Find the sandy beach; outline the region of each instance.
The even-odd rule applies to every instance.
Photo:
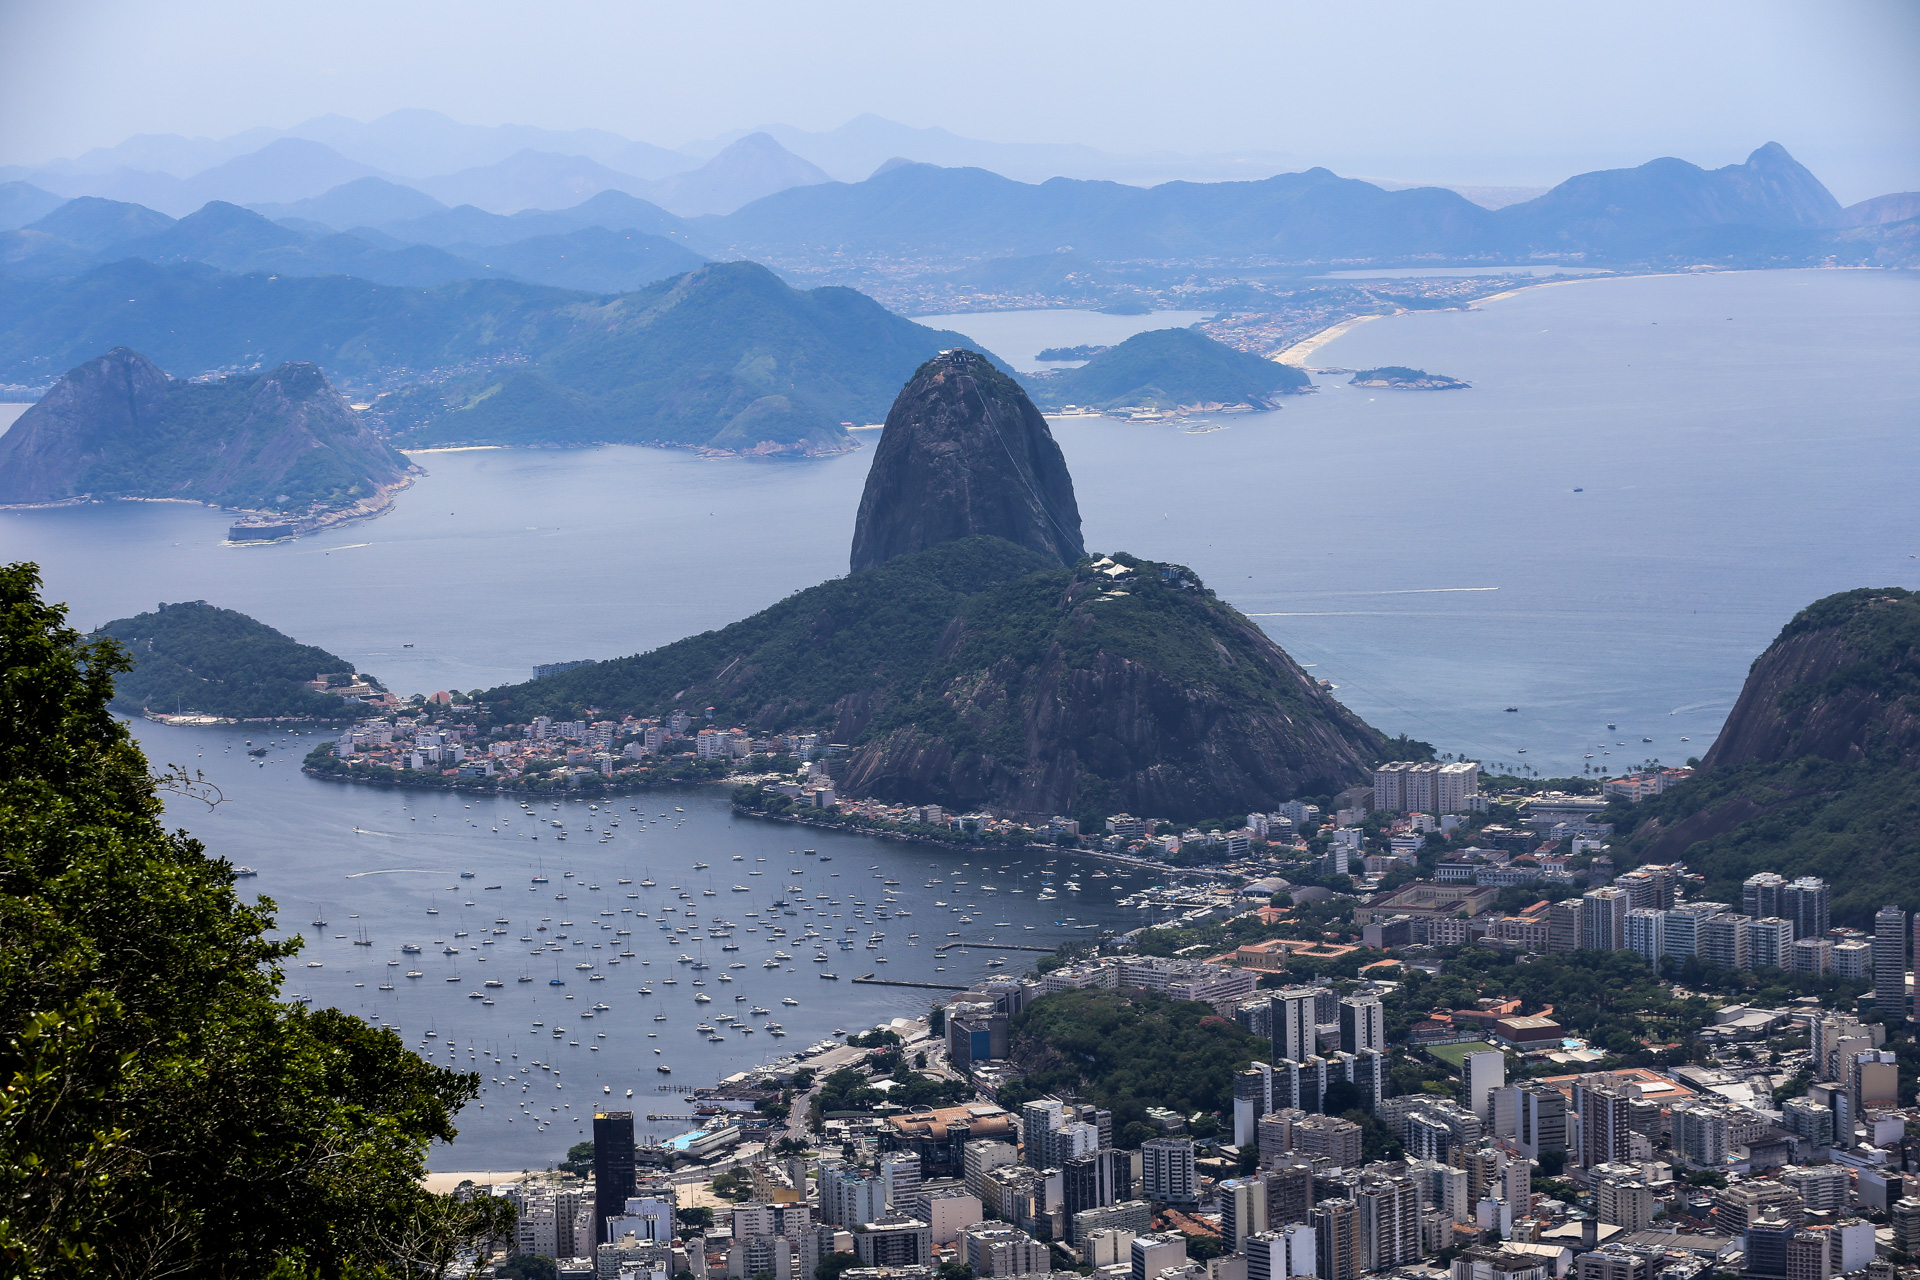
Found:
[[[1303,339],[1271,357],[1276,362],[1301,366],[1320,348],[1365,322],[1383,318],[1375,313],[1346,319]]]

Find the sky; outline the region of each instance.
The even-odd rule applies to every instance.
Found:
[[[695,5],[638,0],[190,0],[0,0],[0,164],[40,162],[149,132],[221,137],[254,126],[284,127],[329,111],[365,120],[402,107],[427,107],[471,123],[601,128],[667,146],[773,122],[827,130],[862,112],[1000,142],[1079,142],[1116,153],[1272,151],[1348,173],[1417,181],[1543,186],[1577,172],[1673,154],[1709,167],[1738,161],[1763,141],[1780,141],[1847,202],[1920,183],[1920,5],[1907,0],[1561,3],[1170,3],[1132,0],[944,3],[741,0]]]

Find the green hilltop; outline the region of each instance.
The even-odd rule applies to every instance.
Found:
[[[353,672],[353,663],[317,647],[303,644],[242,613],[197,601],[160,605],[156,611],[107,622],[92,637],[117,640],[136,666],[116,679],[112,706],[123,713],[196,713],[233,718],[302,717],[327,720],[345,717],[358,706],[336,695],[307,688],[306,683],[323,675],[339,677]]]
[[[182,373],[275,360],[311,360],[341,379],[420,369],[420,383],[374,400],[373,415],[401,445],[638,443],[766,453],[822,453],[855,447],[841,424],[880,422],[899,386],[930,356],[967,340],[905,320],[851,288],[794,289],[755,262],[713,263],[626,294],[597,296],[500,280],[473,280],[431,287],[380,286],[342,276],[305,278],[226,274],[197,263],[163,266],[127,260],[70,280],[24,281],[0,293],[0,380],[29,381],[68,368],[118,343]]]
[[[1696,775],[1658,796],[1609,811],[1639,863],[1683,860],[1708,877],[1708,898],[1738,902],[1741,881],[1758,871],[1820,876],[1833,884],[1833,919],[1857,926],[1869,925],[1874,911],[1890,902],[1920,911],[1920,594],[1898,588],[1852,590],[1825,598],[1797,614],[1754,664],[1734,710]]]
[[[1093,356],[1084,366],[1030,379],[1029,386],[1042,408],[1055,409],[1070,405],[1103,410],[1133,407],[1163,410],[1210,404],[1264,408],[1277,406],[1280,397],[1310,390],[1310,379],[1302,370],[1229,347],[1191,329],[1167,329],[1144,332]]]

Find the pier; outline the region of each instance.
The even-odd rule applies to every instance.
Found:
[[[974,948],[1003,951],[1008,950],[1053,954],[1059,949],[1055,946],[1041,946],[1026,944],[1007,944],[988,942],[953,941],[934,947],[936,955],[954,948]]]
[[[879,979],[872,973],[851,979],[854,984],[885,985],[900,987],[947,991],[961,991],[969,989],[965,984],[947,984],[885,979]]]

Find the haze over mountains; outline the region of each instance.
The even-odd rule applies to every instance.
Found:
[[[1675,266],[1910,265],[1920,260],[1920,196],[1890,194],[1846,209],[1778,143],[1714,171],[1674,158],[1576,176],[1536,198],[1491,210],[1439,186],[1394,190],[1318,168],[1243,181],[1141,185],[1058,176],[1033,184],[982,169],[891,158],[857,181],[839,181],[764,130],[727,141],[704,161],[602,134],[472,128],[423,112],[362,124],[332,119],[308,133],[212,143],[149,138],[33,172],[61,194],[19,180],[0,185],[0,383],[34,389],[114,347],[127,347],[186,377],[311,360],[364,400],[376,397],[388,428],[414,443],[581,443],[619,439],[739,451],[831,451],[851,446],[842,424],[875,422],[887,404],[883,391],[955,336],[914,326],[850,290],[788,287],[921,280],[1005,295],[1037,290],[1094,305],[1273,308],[1257,278],[1315,275],[1331,266],[1550,263],[1667,269]],[[1051,403],[1152,406],[1266,403],[1298,381],[1252,352],[1165,334],[1125,346],[1040,392]],[[843,168],[901,133],[867,119],[801,141]],[[913,130],[905,140],[946,158],[965,158],[964,138]],[[390,166],[425,167],[473,161],[430,178],[401,179]],[[216,161],[184,177],[132,164],[163,160],[180,168]],[[1206,296],[1179,290],[1204,276]],[[626,361],[616,377],[594,361]]]

